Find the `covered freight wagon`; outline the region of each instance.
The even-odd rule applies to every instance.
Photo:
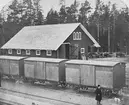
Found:
[[[125,75],[126,86],[129,86],[129,63],[128,63],[128,58],[116,58],[116,57],[109,57],[109,58],[97,58],[97,59],[93,59],[98,61],[117,61],[117,62],[126,62],[121,64],[123,64],[123,69],[125,69],[126,74]],[[126,63],[126,67],[125,67],[125,63]],[[125,67],[125,68],[124,67]]]
[[[15,78],[19,77],[18,78],[22,76],[24,76],[24,61],[23,61],[25,57],[15,56],[9,56],[1,55],[0,58],[0,67],[2,74],[10,77],[17,77]]]
[[[103,61],[95,61],[87,60],[89,61],[83,60],[71,60],[66,62],[66,82],[67,84],[71,84],[76,85],[80,87],[93,87],[93,88],[97,86],[97,85],[101,85],[102,88],[112,90],[118,90],[122,88],[125,84],[125,63],[119,62]]]
[[[54,82],[60,82],[60,83],[65,81],[65,61],[67,60],[63,59],[60,59],[48,58],[34,57],[30,57],[24,60],[25,67],[24,71],[25,69],[25,78],[33,80],[45,81]]]

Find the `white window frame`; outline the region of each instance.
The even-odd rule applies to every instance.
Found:
[[[8,54],[12,54],[12,49],[8,49]]]
[[[21,49],[17,49],[17,54],[21,54]]]
[[[81,40],[81,32],[74,32],[73,35],[73,40]]]
[[[81,53],[85,53],[85,48],[81,48],[80,51]]]
[[[78,37],[80,41],[82,38],[81,39],[82,35],[80,31],[79,34],[79,36]]]
[[[76,32],[76,40],[79,40],[79,32]]]
[[[26,55],[30,55],[30,50],[28,49],[26,49]]]
[[[48,56],[52,56],[52,50],[46,50],[46,55]]]
[[[73,40],[76,40],[76,32],[73,32]]]
[[[40,50],[36,50],[36,55],[41,55],[41,51]]]

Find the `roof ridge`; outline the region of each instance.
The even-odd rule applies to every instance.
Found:
[[[75,23],[65,23],[53,24],[47,24],[39,25],[27,26],[24,27],[33,27],[46,26],[54,26],[61,25],[65,25],[78,24],[82,24],[79,22]]]

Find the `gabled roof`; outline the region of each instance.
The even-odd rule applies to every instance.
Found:
[[[100,47],[100,46],[97,42],[91,35],[84,27],[82,24],[78,23],[72,23],[70,24],[62,24],[48,25],[32,26],[27,26],[22,29],[11,39],[1,48],[4,49],[34,49],[51,50],[57,50],[61,45],[71,34],[79,25],[86,34],[93,42],[96,47]]]

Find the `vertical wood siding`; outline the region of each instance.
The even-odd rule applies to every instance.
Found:
[[[3,59],[1,59],[0,62],[0,66],[3,73],[4,74],[9,75],[10,73],[10,69],[9,64],[10,66],[9,60]]]
[[[53,81],[58,82],[59,80],[59,68],[58,64],[50,63],[46,63],[46,79],[50,81]]]
[[[72,84],[80,85],[80,66],[78,65],[67,64],[66,67],[66,82]]]
[[[95,67],[93,66],[85,65],[81,65],[81,85],[91,86],[95,86],[95,77],[94,79],[95,73]]]
[[[19,65],[18,61],[11,60],[10,63],[10,74],[13,75],[19,75]]]
[[[113,71],[112,67],[104,67],[96,66],[96,86],[99,85],[103,86],[101,87],[109,88],[113,88]]]
[[[45,80],[45,63],[43,62],[38,62],[36,63],[35,72],[35,77],[36,79],[40,79]]]
[[[35,66],[35,62],[29,62],[25,61],[25,67],[24,71],[25,73],[25,77],[30,78],[34,78],[34,74]]]
[[[92,46],[93,44],[93,42],[91,40],[84,32],[79,26],[78,28],[73,31],[74,32],[81,32],[82,33],[82,37],[81,40],[73,40],[73,33],[67,38],[65,42],[70,42],[71,46],[72,45],[78,44],[79,46],[79,50],[80,52],[80,48],[85,48],[85,51],[87,54],[88,50],[88,46]]]

